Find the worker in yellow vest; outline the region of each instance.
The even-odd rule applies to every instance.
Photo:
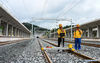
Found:
[[[80,25],[78,23],[76,26],[76,30],[74,32],[75,46],[76,51],[77,49],[80,50],[81,48],[81,37],[83,32],[82,31],[81,29],[80,31]]]
[[[60,47],[61,40],[63,43],[63,48],[64,46],[64,39],[66,35],[66,31],[67,30],[63,29],[62,24],[59,24],[59,29],[57,30],[58,36],[58,47]]]

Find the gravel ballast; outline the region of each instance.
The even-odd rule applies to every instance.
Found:
[[[45,61],[40,49],[40,47],[37,41],[38,40],[32,40],[34,41],[29,40],[27,41],[21,42],[16,44],[12,44],[3,46],[0,46],[0,63],[45,63]]]

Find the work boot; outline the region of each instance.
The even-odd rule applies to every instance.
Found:
[[[59,53],[62,53],[60,52],[62,51],[58,50]]]
[[[65,52],[65,50],[62,50],[62,52]]]
[[[58,51],[59,53],[59,50]]]

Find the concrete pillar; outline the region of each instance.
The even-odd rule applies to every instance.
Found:
[[[68,36],[67,36],[69,39],[69,32],[67,32]]]
[[[14,26],[13,31],[14,29],[13,34],[16,38],[16,28]]]
[[[66,37],[68,37],[68,33],[66,31]]]
[[[20,29],[19,31],[19,38],[20,36]]]
[[[23,30],[22,32],[22,38],[23,36]]]
[[[2,30],[0,30],[0,35],[2,35]],[[0,20],[0,27],[1,25],[1,18]]]
[[[88,31],[88,38],[92,38],[92,28],[89,28]]]
[[[26,34],[24,32],[24,37],[26,37]]]
[[[22,32],[22,37],[24,37],[24,32]]]
[[[23,36],[23,30],[22,32],[22,38]]]
[[[23,32],[21,30],[21,37],[23,37]]]
[[[20,37],[22,37],[22,31],[20,31]]]
[[[20,37],[22,37],[22,31],[20,31]]]
[[[26,37],[26,33],[24,33],[25,39]]]
[[[21,38],[21,31],[19,31],[19,35]]]
[[[27,37],[27,32],[26,34],[26,39]]]
[[[1,24],[1,18],[0,20],[0,26]]]
[[[9,25],[8,30],[8,35],[11,36],[12,36],[12,27],[13,26]]]
[[[22,31],[20,33],[22,38]]]
[[[86,38],[86,30],[84,30],[83,37]]]
[[[18,37],[18,29],[16,27],[16,37]]]
[[[24,37],[24,33],[23,35],[24,32],[22,30],[22,37]]]
[[[15,38],[17,35],[17,29],[15,27],[15,33],[14,31],[15,34]]]
[[[18,38],[19,36],[19,29],[17,29],[18,31]]]
[[[26,32],[26,36],[27,38],[27,34]]]
[[[69,32],[69,38],[71,38],[71,32]]]
[[[11,34],[11,36],[14,36],[13,31],[14,33],[13,29],[13,25],[11,31],[12,31]]]
[[[6,29],[6,36],[8,36],[8,26],[9,26],[7,22]]]
[[[97,28],[97,38],[100,38],[100,25],[98,25]]]
[[[18,37],[20,37],[20,32],[18,28]]]
[[[68,39],[69,37],[69,31],[68,33]]]
[[[25,33],[23,31],[23,37],[25,37]]]

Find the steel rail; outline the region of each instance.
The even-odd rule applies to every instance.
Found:
[[[49,63],[54,63],[52,61],[45,50],[40,50],[42,51],[45,58],[48,62]],[[40,42],[38,38],[38,42],[41,48],[43,48],[43,46]]]
[[[65,50],[63,51],[68,52],[74,54],[74,55],[79,57],[83,59],[90,60],[95,60],[95,59],[90,57],[76,52],[71,50]],[[45,40],[41,39],[42,40],[45,42],[57,47],[58,45]],[[100,63],[100,61],[91,61],[88,63]]]

